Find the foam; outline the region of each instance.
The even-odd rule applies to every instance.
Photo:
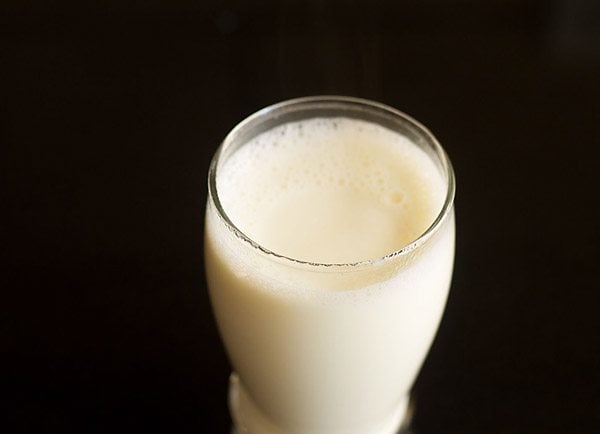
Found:
[[[330,263],[351,262],[378,258],[397,250],[419,237],[433,221],[442,206],[445,190],[444,183],[431,159],[407,138],[386,128],[366,121],[343,118],[315,118],[278,126],[255,137],[233,154],[219,169],[218,185],[219,195],[225,211],[240,230],[262,246],[277,253],[305,261]],[[308,246],[312,241],[325,240],[329,244],[319,243],[322,253]]]

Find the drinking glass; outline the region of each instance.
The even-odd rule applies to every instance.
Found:
[[[230,376],[229,404],[235,432],[253,434],[392,434],[406,426],[410,418],[410,391],[439,325],[450,285],[453,265],[455,229],[453,203],[455,188],[454,174],[448,157],[434,136],[421,124],[398,110],[373,101],[341,96],[317,96],[290,100],[262,109],[241,122],[227,135],[214,156],[209,171],[205,229],[205,263],[210,297],[219,330],[234,372]],[[280,125],[315,118],[336,118],[342,117],[375,123],[404,136],[430,158],[444,181],[445,197],[435,219],[417,239],[385,256],[352,263],[322,263],[291,258],[262,246],[242,231],[221,204],[218,180],[223,163],[253,138]],[[293,288],[303,288],[300,295]]]

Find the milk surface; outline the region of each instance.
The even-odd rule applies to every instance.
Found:
[[[223,207],[236,226],[260,245],[285,256],[310,262],[331,263],[345,263],[376,259],[399,249],[420,236],[433,221],[442,206],[445,194],[445,185],[437,169],[427,155],[404,137],[375,124],[346,118],[324,119],[317,118],[280,126],[259,136],[235,153],[221,169],[218,186]]]
[[[217,169],[217,191],[224,211],[240,231],[265,249],[296,260],[321,264],[362,264],[330,266],[301,264],[261,252],[232,233],[209,200],[206,219],[205,253],[210,294],[220,330],[231,361],[239,377],[232,392],[233,417],[252,434],[393,434],[404,417],[408,393],[435,334],[448,293],[454,252],[454,220],[451,212],[439,231],[415,251],[380,260],[417,239],[431,225],[442,208],[447,186],[436,166],[424,152],[405,137],[375,124],[343,118],[316,119],[282,125],[258,136],[240,148]]]

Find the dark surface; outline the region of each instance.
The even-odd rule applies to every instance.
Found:
[[[418,402],[414,433],[600,433],[599,286],[596,279],[599,251],[598,181],[600,134],[600,9],[595,1],[424,1],[402,2],[285,2],[248,6],[232,2],[151,2],[134,6],[35,4],[16,2],[2,4],[0,18],[0,286],[3,298],[0,324],[0,432],[163,433],[227,433],[226,385],[229,368],[211,315],[203,273],[202,232],[208,161],[226,132],[248,114],[275,101],[311,94],[346,94],[376,99],[411,114],[433,130],[453,160],[458,182],[457,211],[458,239],[453,287],[439,335],[415,387]]]

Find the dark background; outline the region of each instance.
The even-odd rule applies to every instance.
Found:
[[[458,231],[455,276],[442,327],[415,387],[418,402],[414,433],[600,433],[600,299],[596,277],[599,257],[598,179],[600,135],[600,9],[596,1],[360,1],[336,2],[149,2],[108,4],[5,2],[0,7],[0,307],[0,432],[157,433],[228,433],[226,390],[229,368],[211,314],[204,281],[202,240],[208,161],[226,132],[251,112],[282,99],[313,94],[345,94],[375,99],[405,111],[427,125],[441,141],[454,163],[458,185],[456,204]]]

